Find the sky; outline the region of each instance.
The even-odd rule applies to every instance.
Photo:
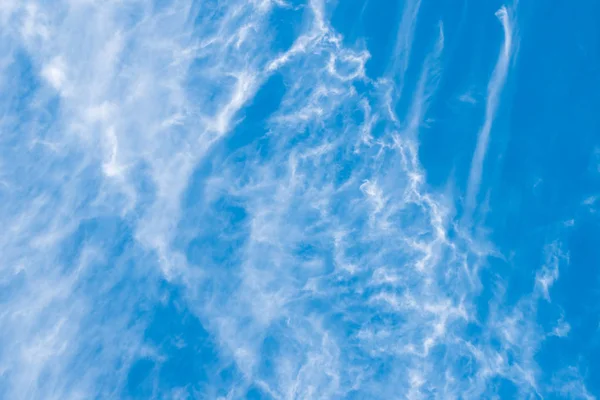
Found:
[[[600,394],[600,189],[600,3],[595,1],[395,0],[0,0],[0,399],[94,399],[444,399],[596,399]]]

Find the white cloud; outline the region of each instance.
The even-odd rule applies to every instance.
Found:
[[[496,15],[502,24],[504,35],[504,41],[494,70],[488,85],[484,122],[479,131],[476,145],[471,164],[471,168],[469,174],[466,198],[466,206],[470,213],[475,207],[482,175],[483,166],[493,124],[497,110],[500,98],[509,70],[510,63],[513,50],[514,32],[513,21],[511,21],[510,12],[504,5],[497,11]]]
[[[559,338],[567,337],[571,329],[571,328],[570,324],[566,322],[562,317],[558,322],[557,326],[555,326],[551,333],[552,336],[561,337]]]
[[[61,57],[56,57],[43,67],[42,71],[42,75],[54,89],[60,91],[64,89],[67,83],[66,72],[66,66],[63,61]]]
[[[141,358],[161,364],[170,355],[143,340],[152,309],[169,297],[161,287],[181,290],[184,305],[209,333],[218,354],[213,370],[239,373],[219,396],[240,399],[254,386],[276,398],[342,398],[346,397],[387,398],[401,394],[409,398],[480,398],[493,395],[493,379],[510,379],[525,395],[545,390],[539,383],[535,352],[544,336],[535,319],[539,297],[547,297],[558,276],[559,255],[537,273],[534,291],[509,308],[500,293],[493,297],[489,319],[478,321],[479,268],[493,252],[493,245],[472,236],[454,217],[453,198],[430,187],[419,159],[419,135],[440,80],[445,42],[443,24],[421,60],[412,52],[420,1],[408,2],[403,10],[389,71],[375,83],[366,75],[367,48],[347,45],[329,22],[329,3],[309,1],[306,23],[289,49],[275,52],[268,41],[270,13],[284,2],[257,1],[203,5],[177,0],[163,7],[136,0],[123,2],[74,1],[38,4],[33,11],[18,6],[2,7],[2,37],[10,38],[8,50],[23,45],[36,73],[51,89],[36,86],[29,113],[12,110],[10,100],[0,96],[0,106],[11,118],[2,119],[14,136],[1,150],[15,146],[23,158],[2,159],[2,179],[6,179],[6,205],[0,216],[8,228],[0,237],[2,284],[11,295],[0,313],[0,344],[14,351],[0,353],[0,368],[8,383],[0,388],[7,398],[107,398],[123,396],[131,367]],[[488,90],[487,121],[480,133],[478,148],[485,148],[512,52],[512,23],[505,8],[499,12],[506,39]],[[284,80],[281,103],[264,121],[264,131],[245,132],[243,110],[275,73]],[[476,198],[485,150],[474,155],[470,193]],[[173,387],[158,393],[159,377],[152,373],[154,395],[184,399],[187,388]],[[413,62],[419,79],[411,94],[404,83]],[[254,135],[260,138],[236,148],[237,135]],[[3,65],[1,85],[18,77]],[[404,116],[396,107],[401,95],[410,103]],[[563,320],[553,334],[564,337],[570,325]],[[473,326],[480,330],[474,341],[464,333]],[[17,25],[25,14],[30,19],[24,32]],[[56,107],[46,124],[41,122],[53,103]]]

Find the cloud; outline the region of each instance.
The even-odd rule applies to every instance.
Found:
[[[568,256],[561,253],[556,243],[551,246],[552,250],[548,250],[549,255],[546,263],[541,270],[536,273],[535,283],[536,285],[536,289],[546,301],[550,301],[549,291],[555,282],[559,277],[559,263],[561,259],[566,259],[568,262]]]
[[[474,236],[455,216],[455,198],[428,185],[426,171],[419,158],[419,136],[444,73],[445,25],[440,22],[422,55],[413,52],[420,1],[408,2],[403,10],[387,75],[374,82],[364,69],[370,54],[363,44],[349,45],[330,23],[330,4],[316,0],[299,7],[276,1],[224,2],[69,1],[52,3],[0,3],[2,47],[11,56],[1,63],[0,85],[18,82],[0,96],[3,130],[10,133],[0,139],[1,219],[7,228],[1,236],[0,394],[7,398],[101,398],[142,396],[148,398],[244,398],[254,394],[275,398],[480,398],[497,396],[497,381],[513,383],[523,397],[559,390],[586,393],[582,379],[563,378],[552,390],[542,383],[535,354],[547,336],[565,337],[569,326],[565,318],[549,336],[536,321],[539,300],[548,300],[565,258],[552,247],[530,290],[513,304],[505,298],[505,282],[499,282],[484,316],[479,308],[482,266],[497,253],[486,239]],[[474,207],[491,126],[512,53],[513,23],[504,7],[498,14],[505,30],[505,42],[488,89],[486,118],[473,161],[469,189]],[[288,50],[271,46],[272,17],[279,9],[302,14],[305,20]],[[252,105],[261,94],[273,101],[273,108]],[[411,67],[417,71],[415,85],[405,85]],[[408,104],[405,111],[397,108],[401,95]]]
[[[551,387],[552,392],[570,398],[574,398],[588,400],[594,400],[597,398],[589,392],[584,383],[580,372],[576,366],[568,366],[560,371],[553,377],[552,388]]]
[[[13,349],[1,353],[2,376],[0,387],[3,398],[79,398],[120,396],[127,384],[128,369],[140,358],[155,357],[153,350],[144,344],[144,330],[149,321],[138,309],[151,297],[155,303],[162,272],[183,266],[169,246],[177,220],[179,198],[198,159],[231,125],[235,114],[255,90],[253,73],[262,65],[241,63],[249,44],[241,39],[234,43],[237,10],[232,10],[209,25],[191,26],[190,19],[207,18],[185,2],[176,1],[161,10],[143,2],[103,3],[69,1],[46,4],[15,5],[1,10],[6,21],[1,32],[12,59],[2,71],[2,80],[27,89],[23,99],[12,89],[1,96],[4,129],[12,133],[2,141],[5,210],[1,220],[12,227],[2,235],[4,290],[7,294],[2,314],[1,347]],[[202,79],[230,79],[231,86],[223,87],[210,115],[203,115],[204,104],[190,101],[188,82],[192,60],[213,55]],[[200,36],[212,36],[221,43],[197,45],[197,29],[206,29]],[[139,185],[145,182],[150,190],[145,192]],[[18,149],[22,157],[10,154]],[[230,58],[239,52],[240,60]],[[250,3],[245,11],[254,11]]]
[[[495,68],[488,84],[486,101],[484,122],[480,129],[478,134],[476,147],[472,158],[468,181],[466,200],[466,207],[471,213],[476,205],[476,198],[478,194],[482,175],[483,165],[489,142],[492,128],[499,102],[500,97],[508,75],[511,57],[513,53],[514,31],[513,22],[511,18],[509,9],[503,6],[495,13],[503,26],[504,39]]]

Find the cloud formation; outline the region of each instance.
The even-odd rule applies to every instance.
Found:
[[[503,278],[486,279],[490,259],[507,259],[487,237],[457,217],[458,193],[431,187],[418,150],[444,76],[448,26],[440,19],[430,26],[433,34],[416,49],[421,1],[407,1],[395,30],[391,61],[383,77],[369,77],[370,52],[364,42],[349,43],[332,23],[333,4],[320,0],[303,3],[263,0],[222,2],[65,0],[57,2],[3,2],[0,6],[0,90],[0,199],[6,206],[2,208],[0,303],[0,397],[17,399],[154,398],[265,398],[269,399],[342,398],[472,399],[502,397],[513,388],[517,399],[556,393],[592,399],[578,366],[569,366],[548,378],[535,357],[544,341],[567,339],[571,327],[563,315],[549,330],[537,321],[541,305],[552,307],[552,291],[568,258],[557,241],[546,247],[546,259],[533,275],[531,285],[514,301]],[[497,13],[505,33],[500,53],[488,86],[484,120],[472,160],[466,196],[468,210],[475,209],[489,137],[512,58],[515,29],[514,10],[503,7]],[[297,22],[292,30],[283,16]]]

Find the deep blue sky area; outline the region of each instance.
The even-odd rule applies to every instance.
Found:
[[[596,399],[600,394],[600,180],[600,3],[595,1],[355,0],[218,0],[30,1],[0,0],[0,294],[0,399],[248,399],[267,400],[300,399]]]

